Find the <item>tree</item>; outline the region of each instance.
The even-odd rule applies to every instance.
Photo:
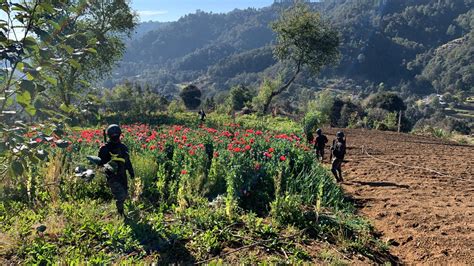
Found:
[[[273,92],[277,90],[281,85],[281,78],[275,79],[274,80],[266,78],[261,84],[256,97],[254,97],[252,101],[252,105],[256,110],[259,113],[264,114],[266,111],[271,100]]]
[[[77,100],[83,97],[91,86],[90,82],[100,79],[109,74],[116,61],[120,59],[125,49],[123,41],[124,37],[130,34],[136,24],[136,17],[125,0],[105,0],[97,1],[68,0],[64,1],[53,1],[51,5],[57,12],[50,14],[48,9],[39,9],[39,13],[48,18],[48,23],[43,23],[34,28],[33,32],[38,36],[38,46],[42,48],[43,57],[33,57],[36,62],[42,61],[46,55],[55,60],[55,67],[50,69],[47,73],[52,77],[53,84],[47,88],[50,96],[55,98],[55,102],[63,103],[62,110],[66,112],[74,111],[70,104],[78,105]]]
[[[397,95],[393,93],[388,92],[384,92],[382,93],[378,93],[371,96],[367,99],[367,104],[366,104],[368,108],[380,108],[386,110],[390,112],[394,112],[403,111],[407,109],[407,108],[403,100]]]
[[[324,65],[337,62],[339,55],[338,47],[340,42],[338,32],[322,19],[319,13],[311,11],[308,5],[299,3],[282,13],[280,19],[272,24],[272,28],[277,34],[277,43],[274,49],[274,55],[281,61],[293,65],[295,69],[294,73],[288,81],[282,86],[271,93],[264,105],[264,112],[267,111],[272,99],[287,89],[294,81],[301,71],[303,67],[307,67],[314,74],[318,74]]]
[[[241,85],[240,86],[236,86],[230,89],[230,98],[227,98],[230,100],[232,107],[233,110],[238,111],[242,109],[244,107],[246,103],[252,100],[252,94],[250,90],[246,87]]]
[[[36,0],[11,2],[3,0],[0,3],[0,51],[3,67],[0,71],[0,176],[9,175],[12,179],[12,187],[22,190],[29,181],[23,179],[25,171],[29,169],[31,163],[37,163],[48,158],[48,152],[39,148],[38,142],[53,142],[62,149],[68,146],[68,142],[63,140],[57,140],[64,135],[64,118],[52,109],[50,105],[45,106],[35,105],[35,100],[40,96],[52,100],[46,88],[55,88],[59,82],[51,75],[60,67],[69,68],[74,66],[77,58],[95,54],[95,45],[84,42],[72,48],[69,44],[74,42],[74,38],[81,33],[75,32],[55,39],[68,24],[60,25],[52,19],[59,16],[65,9],[72,8],[61,1],[52,1]],[[52,51],[59,48],[71,51],[66,53],[59,59]],[[44,119],[33,125],[24,121],[33,121],[38,119],[38,110],[45,115]],[[77,18],[68,12],[64,22],[72,21]],[[28,132],[34,134],[32,139],[26,137]],[[78,77],[76,82],[87,82]]]
[[[317,94],[316,99],[308,102],[307,108],[307,112],[318,113],[318,120],[320,124],[325,125],[330,123],[332,119],[333,110],[336,99],[334,93],[329,90],[323,90]]]
[[[196,86],[192,84],[187,86],[181,91],[180,96],[184,103],[187,109],[195,109],[199,107],[201,103],[201,99],[200,99],[202,94],[200,89]]]

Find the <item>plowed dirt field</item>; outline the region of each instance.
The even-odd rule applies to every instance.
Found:
[[[347,136],[348,153],[346,158],[348,162],[343,165],[344,179],[342,186],[348,196],[353,199],[362,215],[370,219],[383,240],[392,242],[391,253],[407,264],[434,264],[438,265],[455,264],[474,264],[474,146],[462,145],[433,138],[406,134],[360,130],[344,130]],[[326,132],[331,142],[336,130],[332,129]]]

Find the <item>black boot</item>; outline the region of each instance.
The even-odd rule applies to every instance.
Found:
[[[340,171],[339,170],[339,175],[338,182],[343,182],[344,181],[342,176],[342,172]]]

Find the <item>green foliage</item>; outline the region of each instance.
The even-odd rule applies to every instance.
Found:
[[[1,52],[6,66],[0,73],[1,86],[0,91],[0,115],[2,122],[0,129],[1,146],[0,157],[0,174],[9,176],[18,187],[18,191],[27,190],[28,196],[34,179],[31,175],[35,166],[48,157],[44,149],[37,149],[39,142],[47,142],[65,149],[70,144],[63,140],[65,115],[73,116],[78,114],[76,109],[71,106],[71,99],[87,94],[84,87],[88,87],[93,75],[88,75],[97,70],[99,74],[110,68],[117,59],[115,45],[112,50],[100,50],[114,44],[122,44],[118,36],[112,36],[133,27],[132,15],[127,4],[122,1],[109,1],[84,5],[81,1],[73,1],[67,5],[61,2],[33,0],[20,3],[1,2],[2,11],[5,16],[0,19],[1,30],[0,43]],[[100,11],[115,15],[109,20],[93,25],[93,14],[97,15]],[[21,120],[40,122],[33,126],[23,122]],[[57,21],[69,21],[63,25],[59,25]],[[47,100],[48,104],[43,104],[37,99]],[[128,10],[130,16],[121,16]],[[99,30],[100,36],[92,35]],[[99,10],[105,6],[108,10]],[[99,24],[108,28],[100,28]],[[82,99],[91,100],[87,96]],[[96,61],[100,56],[103,60]]]
[[[474,60],[474,33],[471,29],[471,32],[460,38],[447,43],[437,48],[423,70],[422,74],[420,78],[427,80],[431,83],[438,93],[447,92],[466,91],[472,93],[474,92],[474,88],[472,84],[474,84],[474,67],[468,63]]]
[[[233,110],[238,111],[240,110],[247,104],[252,100],[253,96],[252,92],[246,87],[244,86],[236,86],[232,88],[231,88],[229,93],[230,95],[229,100]]]
[[[106,113],[117,113],[126,114],[130,116],[140,117],[144,115],[148,115],[154,113],[167,110],[169,103],[167,99],[158,93],[154,92],[151,86],[147,85],[143,87],[137,84],[133,85],[127,82],[126,84],[117,86],[110,90],[105,90],[102,97],[101,102],[103,102],[106,108]]]
[[[319,121],[320,125],[326,125],[330,123],[332,119],[333,107],[336,100],[334,93],[329,90],[323,90],[317,94],[316,99],[312,101],[309,101],[306,108],[307,112],[317,114]]]
[[[183,101],[183,102],[186,107],[187,108],[192,110],[198,108],[201,104],[201,96],[202,94],[200,89],[196,86],[191,84],[183,88],[179,95]]]
[[[185,107],[182,101],[176,100],[172,100],[168,106],[168,110],[167,108],[168,113],[173,114],[181,113],[185,111]]]
[[[285,11],[277,21],[271,24],[272,29],[277,35],[277,42],[274,51],[275,56],[283,63],[289,62],[295,68],[294,73],[285,84],[267,95],[263,106],[263,113],[267,112],[273,98],[288,89],[302,70],[303,67],[307,67],[314,74],[318,74],[323,66],[337,62],[339,57],[339,36],[337,31],[329,26],[329,23],[322,20],[319,14],[312,11],[308,5],[297,2],[294,6]]]
[[[386,110],[390,112],[394,112],[406,110],[407,108],[403,100],[397,95],[393,93],[387,92],[381,92],[383,93],[378,93],[370,96],[366,101],[367,101],[366,106],[369,108],[380,108]]]
[[[252,105],[256,111],[260,114],[263,114],[265,111],[265,105],[271,100],[272,96],[273,93],[278,90],[282,83],[281,77],[277,79],[275,79],[265,78],[261,84],[256,97],[254,97],[252,101]]]
[[[109,0],[85,4],[81,1],[75,0],[68,3],[67,7],[60,3],[52,2],[49,9],[40,9],[35,15],[46,18],[38,20],[38,25],[34,28],[34,32],[38,37],[38,45],[42,48],[34,57],[34,62],[41,62],[47,58],[52,58],[55,63],[51,68],[49,74],[54,82],[47,87],[49,97],[67,106],[78,103],[89,89],[91,82],[104,77],[109,73],[114,65],[121,57],[124,52],[125,46],[120,36],[130,34],[136,24],[136,19],[127,2]],[[68,21],[67,26],[57,24],[61,21]],[[51,14],[50,9],[57,11]]]
[[[319,113],[313,112],[309,112],[305,114],[304,121],[303,129],[305,134],[308,136],[308,135],[312,135],[319,126],[320,124],[321,126],[320,120],[321,122],[321,114]]]
[[[325,86],[331,79],[341,79],[343,84],[335,88],[363,94],[363,98],[377,89],[375,84],[384,83],[387,90],[393,87],[400,89],[402,83],[406,93],[426,95],[436,91],[469,91],[469,79],[471,54],[472,4],[469,0],[444,0],[435,2],[427,0],[387,1],[362,0],[358,1],[328,0],[308,3],[309,10],[320,12],[330,25],[339,31],[341,62],[335,68],[323,70],[318,76],[302,72],[293,84],[316,90]],[[138,27],[142,31],[148,28],[147,34],[142,33],[132,40],[122,65],[113,78],[114,84],[127,79],[163,85],[163,94],[177,94],[175,87],[168,85],[187,83],[198,79],[204,83],[202,88],[206,88],[205,94],[213,95],[225,91],[238,84],[258,87],[262,75],[274,77],[283,72],[294,72],[293,65],[275,60],[271,55],[271,46],[277,42],[277,37],[268,25],[277,20],[283,8],[289,8],[288,4],[276,4],[262,9],[235,10],[226,14],[199,12],[189,15],[174,23],[156,23],[153,29],[148,23]],[[288,98],[295,102],[299,95],[296,90],[290,90]]]
[[[308,5],[299,3],[287,10],[282,14],[280,19],[272,24],[272,29],[277,33],[277,43],[275,49],[275,54],[280,61],[290,60],[299,67],[306,66],[314,73],[318,73],[323,66],[337,62],[339,55],[338,47],[340,42],[338,32],[331,27],[329,23],[323,20],[319,14],[312,11]]]
[[[296,225],[300,225],[304,219],[304,211],[302,208],[302,201],[298,195],[286,195],[282,196],[278,196],[271,204],[271,214],[274,218],[277,223],[281,225],[289,225],[287,224]]]

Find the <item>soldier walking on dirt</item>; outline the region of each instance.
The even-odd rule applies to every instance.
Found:
[[[344,135],[344,133],[340,131],[336,133],[336,138],[333,142],[331,149],[332,165],[331,170],[335,177],[338,183],[339,182],[343,182],[342,171],[342,162],[343,162],[346,151],[346,141]]]
[[[127,146],[121,143],[120,138],[122,132],[119,126],[115,124],[111,124],[104,133],[108,136],[109,140],[105,145],[100,148],[99,153],[100,161],[98,166],[104,166],[108,184],[116,201],[116,205],[119,215],[125,217],[124,208],[124,203],[128,195],[128,182],[126,172],[127,170],[131,178],[135,178],[133,167],[130,158],[128,148]]]
[[[317,136],[315,140],[314,148],[316,152],[316,155],[320,161],[321,162],[325,161],[324,160],[324,151],[325,147],[328,142],[328,141],[327,137],[323,134],[322,135],[322,130],[318,128],[316,131]]]

